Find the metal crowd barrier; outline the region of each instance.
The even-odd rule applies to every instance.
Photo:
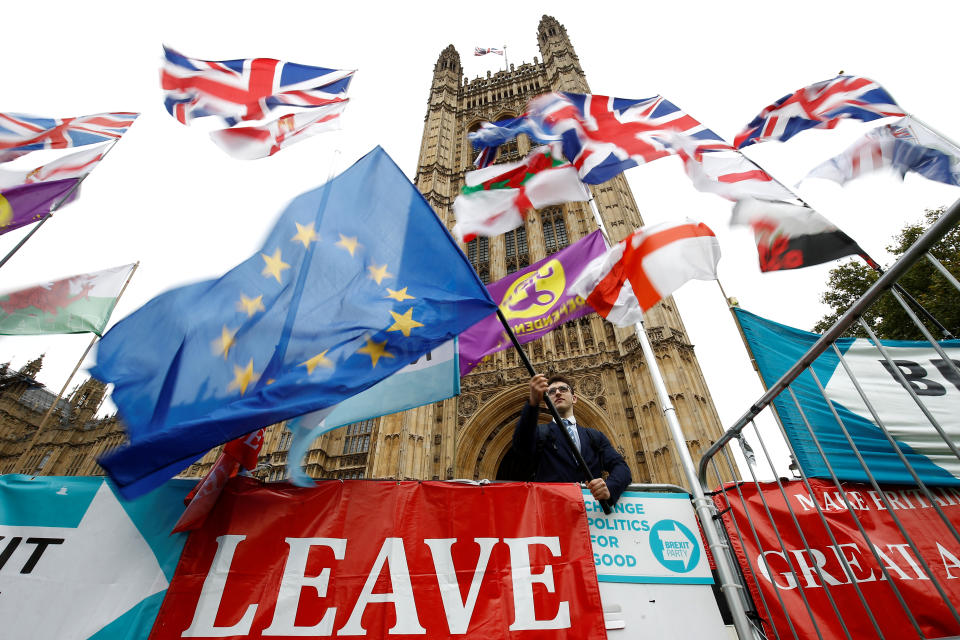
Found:
[[[954,590],[950,581],[955,577],[960,587],[960,532],[943,509],[960,505],[960,493],[925,484],[887,428],[876,399],[867,395],[835,342],[851,327],[859,325],[928,422],[930,437],[940,439],[960,461],[958,444],[927,406],[862,317],[881,295],[890,291],[942,360],[946,378],[960,381],[960,370],[893,286],[918,261],[928,259],[949,285],[945,295],[955,295],[960,305],[960,283],[928,251],[960,221],[960,200],[956,201],[804,355],[751,406],[700,459],[697,470],[702,490],[714,498],[713,519],[700,522],[704,528],[715,527],[727,543],[713,548],[714,555],[725,554],[739,570],[737,590],[724,589],[730,608],[744,608],[756,638],[831,639],[960,637],[960,589]],[[883,486],[862,455],[812,365],[821,353],[835,356],[872,417],[913,482],[913,486]],[[785,447],[794,463],[798,458],[772,403],[776,399],[795,407],[828,473],[812,481],[796,463],[786,467]],[[917,546],[930,543],[911,521],[912,534],[904,524],[903,496],[912,496],[928,511],[932,507],[943,527],[942,564],[935,572]],[[841,480],[810,423],[817,418],[817,428],[834,427],[849,446],[867,482],[860,485]],[[884,550],[877,535],[867,531],[862,495],[872,498],[869,506],[890,519],[905,544]],[[808,371],[830,411],[833,420],[810,417],[792,385]],[[905,576],[926,589],[929,596],[919,605],[904,596]],[[742,552],[738,561],[734,549],[762,550],[753,555]],[[816,549],[812,539],[829,540],[830,544]],[[739,473],[745,480],[733,483],[723,481]],[[744,436],[760,446],[755,454]],[[960,402],[954,425],[960,422]],[[858,494],[852,486],[864,487]]]

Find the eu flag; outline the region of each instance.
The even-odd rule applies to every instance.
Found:
[[[101,340],[93,376],[114,384],[113,398],[126,425],[130,443],[99,460],[126,498],[150,491],[215,446],[266,425],[336,404],[370,387],[461,332],[495,310],[496,305],[441,221],[388,155],[379,146],[335,179],[296,198],[287,208],[259,252],[218,279],[181,287],[156,297],[112,328]]]

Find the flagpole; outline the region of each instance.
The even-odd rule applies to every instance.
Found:
[[[497,307],[497,315],[509,337],[531,377],[538,375],[528,357],[500,308]],[[571,434],[565,429],[561,428],[560,430],[573,453],[579,469],[583,474],[587,482],[594,480],[593,475],[585,461]],[[554,405],[550,399],[549,394],[545,394],[543,398],[550,413],[557,425],[562,425],[563,421]],[[598,500],[605,514],[609,515],[613,511],[608,500]]]
[[[77,190],[82,182],[92,173],[92,168],[91,171],[81,176],[73,187],[57,202],[52,206],[47,214],[35,225],[28,234],[21,239],[17,244],[0,262],[0,269],[47,220],[51,218],[54,212],[58,210]],[[119,141],[119,137],[106,149],[100,157],[99,163],[114,147]]]
[[[24,456],[18,466],[21,473],[26,472],[23,468],[26,454],[33,448],[37,441],[42,430],[59,402],[62,398],[67,388],[97,340],[100,336],[94,332],[93,337],[65,382],[54,400],[42,419],[33,436],[21,455]],[[139,260],[134,265],[116,298],[114,304],[114,309],[117,302],[123,294],[139,265]]]
[[[504,58],[505,62],[505,66],[504,71],[509,71],[508,59],[507,52],[507,46],[503,44]]]
[[[720,537],[715,526],[710,526],[715,520],[715,509],[711,500],[707,498],[701,485],[692,457],[686,444],[686,438],[682,430],[663,377],[645,329],[644,322],[640,321],[635,326],[638,339],[653,382],[662,412],[667,422],[668,428],[676,444],[683,472],[693,497],[693,502],[714,558],[722,589],[727,596],[727,602],[732,605],[733,600],[739,602],[740,589],[726,553],[728,546]],[[729,606],[733,618],[735,627],[740,638],[752,638],[751,625],[742,607]]]

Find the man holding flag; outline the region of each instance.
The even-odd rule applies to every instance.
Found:
[[[586,484],[594,498],[614,504],[632,480],[631,472],[623,457],[615,450],[606,436],[597,430],[578,424],[573,412],[577,399],[572,381],[562,376],[547,377],[538,373],[529,380],[530,393],[513,434],[513,451],[533,468],[532,480],[539,482],[578,482],[582,480],[582,473],[568,440],[561,431],[566,429],[594,477]],[[548,424],[537,424],[539,408],[545,394],[549,396],[561,417],[563,426],[552,421]],[[604,480],[603,471],[609,475]]]

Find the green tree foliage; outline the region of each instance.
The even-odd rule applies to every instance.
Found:
[[[899,281],[900,285],[957,337],[960,337],[960,294],[926,258],[921,258]],[[858,259],[843,264],[830,271],[826,290],[821,296],[820,300],[833,310],[817,323],[813,331],[821,333],[829,328],[880,276]],[[879,338],[916,340],[924,337],[894,297],[889,292],[882,295],[862,316]],[[960,279],[960,226],[954,226],[930,252],[956,277]],[[946,209],[926,210],[923,222],[906,225],[886,249],[899,258]],[[861,337],[867,337],[859,324],[854,324],[846,334]],[[926,322],[927,327],[935,338],[942,339],[942,334],[932,323]]]

